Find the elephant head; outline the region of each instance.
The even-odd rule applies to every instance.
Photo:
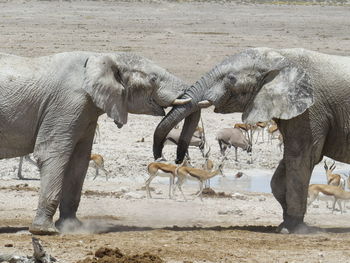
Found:
[[[265,48],[256,48],[247,50],[227,58],[206,74],[189,89],[183,97],[192,99],[191,103],[178,107],[174,107],[158,126],[154,135],[154,157],[158,157],[162,152],[164,131],[170,131],[175,123],[187,118],[182,132],[182,143],[178,145],[177,156],[177,163],[181,162],[187,150],[189,140],[197,123],[186,124],[187,121],[198,121],[198,117],[194,120],[193,116],[199,116],[200,107],[207,107],[214,104],[214,112],[221,113],[243,112],[242,119],[248,123],[255,123],[259,121],[267,121],[273,119],[290,119],[301,114],[313,104],[313,91],[310,78],[296,54],[291,56],[281,50],[277,50]]]
[[[173,75],[168,72],[151,61],[136,55],[128,53],[117,53],[115,54],[105,54],[90,56],[85,63],[85,75],[84,88],[91,97],[96,106],[106,113],[109,117],[113,118],[118,127],[122,127],[127,121],[127,117],[128,113],[143,114],[158,116],[165,116],[164,108],[173,105],[180,105],[189,102],[191,99],[177,99],[183,95],[187,85]]]

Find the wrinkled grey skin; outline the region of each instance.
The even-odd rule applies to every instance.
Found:
[[[30,229],[31,233],[42,234],[49,234],[58,232],[51,220],[58,206],[60,211],[59,226],[67,219],[77,223],[76,214],[80,199],[83,182],[87,171],[92,144],[98,117],[104,113],[111,117],[119,127],[126,123],[128,113],[146,114],[158,116],[164,115],[164,107],[170,106],[175,99],[182,95],[187,87],[183,82],[165,70],[146,59],[130,53],[120,53],[106,54],[83,52],[69,52],[44,57],[28,58],[5,54],[0,54],[0,159],[26,155],[33,152],[40,168],[41,178],[40,196],[37,212]]]
[[[187,116],[193,115],[198,109],[198,101],[209,100],[215,107],[215,112],[224,113],[243,112],[242,119],[248,123],[255,123],[261,121],[275,120],[283,136],[285,145],[283,157],[273,176],[271,183],[272,192],[283,208],[283,222],[277,230],[286,228],[291,232],[296,232],[308,229],[303,222],[306,209],[307,191],[313,167],[325,156],[350,164],[350,57],[328,55],[303,49],[281,49],[257,48],[247,50],[226,59],[201,78],[184,96],[193,96],[192,104],[185,107],[175,107],[157,127],[154,137],[162,142],[162,130],[172,129],[168,125],[179,121]],[[182,160],[188,143],[187,139],[193,130],[187,129],[182,132],[186,137],[178,149],[177,163]],[[161,147],[155,143],[153,155],[157,156],[161,151]]]

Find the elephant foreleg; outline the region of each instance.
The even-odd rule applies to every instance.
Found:
[[[80,221],[76,217],[76,213],[79,205],[83,183],[86,175],[90,159],[90,155],[93,141],[93,134],[89,138],[79,142],[74,149],[73,153],[71,157],[67,168],[64,177],[62,192],[62,196],[59,209],[60,211],[60,215],[59,219],[56,223],[56,226],[61,230],[65,222],[68,222],[67,226],[67,230],[72,230],[77,227],[81,225]]]
[[[312,171],[314,165],[310,159],[311,154],[303,155],[299,157],[294,158],[290,158],[285,162],[286,166],[286,208],[284,208],[283,218],[284,220],[284,225],[289,231],[298,232],[303,232],[306,227],[304,223],[304,216],[306,212],[307,206],[308,187]]]
[[[63,181],[64,173],[66,169],[70,157],[70,153],[60,152],[60,154],[56,156],[46,157],[44,161],[43,158],[39,157],[41,166],[40,172],[41,172],[40,192],[38,208],[34,219],[32,224],[29,229],[30,232],[34,234],[40,234],[44,235],[49,234],[55,234],[59,232],[55,227],[53,223],[53,217],[56,211],[61,199]]]

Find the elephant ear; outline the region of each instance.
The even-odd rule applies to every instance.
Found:
[[[244,122],[253,124],[262,121],[268,121],[274,118],[288,120],[301,114],[312,105],[314,101],[313,90],[309,76],[305,71],[295,66],[288,66],[280,69],[274,69],[265,73],[262,83],[262,87],[256,95],[253,101],[247,108],[242,116]]]
[[[113,118],[118,127],[121,126],[127,122],[127,116],[128,112],[127,105],[127,91],[123,85],[123,79],[122,77],[123,67],[119,65],[108,56],[92,56],[94,57],[89,57],[85,64],[85,75],[84,88],[91,97],[94,104],[105,112],[111,118]]]

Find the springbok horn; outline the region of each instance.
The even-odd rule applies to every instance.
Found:
[[[212,103],[211,102],[207,100],[203,100],[203,101],[198,102],[198,106],[201,108],[206,108],[212,105]]]
[[[189,103],[192,99],[193,98],[189,98],[185,99],[175,99],[172,103],[172,105],[183,105]]]
[[[207,153],[208,157],[211,150],[211,148],[210,145]]]
[[[333,161],[333,163],[329,169],[331,169],[329,170],[335,169],[335,161]],[[334,168],[333,169],[333,167],[334,167]]]
[[[327,171],[328,170],[328,166],[327,165],[326,160],[324,160],[324,167]]]

